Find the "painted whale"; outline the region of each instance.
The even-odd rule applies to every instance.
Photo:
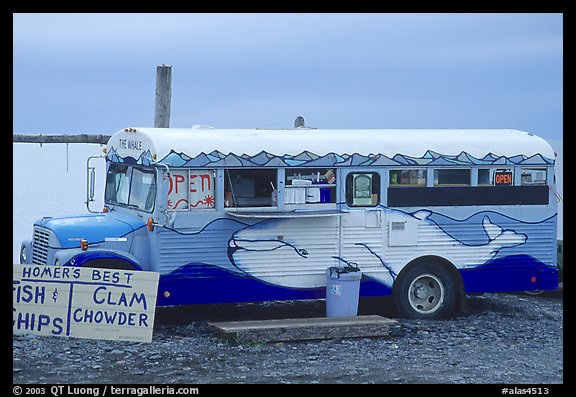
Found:
[[[384,216],[399,222],[413,223],[417,236],[414,243],[400,246],[390,246],[386,242],[386,233],[393,233],[388,230],[377,229],[381,238],[353,241],[348,239],[342,242],[342,249],[338,249],[339,236],[336,231],[331,238],[325,238],[322,245],[308,234],[298,232],[307,227],[306,220],[300,219],[278,219],[249,226],[233,234],[228,244],[228,256],[234,266],[246,274],[275,285],[298,288],[313,288],[325,285],[325,269],[330,266],[337,266],[347,262],[357,263],[363,274],[390,287],[403,267],[413,259],[426,255],[434,255],[445,258],[455,265],[459,269],[479,266],[495,258],[502,249],[517,246],[526,243],[527,235],[506,229],[492,222],[486,214],[482,219],[480,228],[471,224],[467,243],[455,238],[430,219],[431,211],[423,210],[410,214],[396,210],[384,209]],[[331,227],[325,227],[326,233],[337,230],[337,222]],[[364,238],[363,232],[356,233],[357,238]],[[471,223],[462,221],[467,225]]]

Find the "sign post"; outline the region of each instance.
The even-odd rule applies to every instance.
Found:
[[[64,336],[81,338],[151,342],[154,322],[159,273],[118,269],[85,268],[61,266],[13,265],[13,334],[32,334],[50,336]]]

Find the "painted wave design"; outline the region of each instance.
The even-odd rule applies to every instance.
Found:
[[[321,156],[306,151],[294,156],[285,154],[280,156],[263,151],[253,156],[244,154],[240,155],[232,153],[224,154],[218,151],[214,151],[209,154],[201,153],[194,157],[172,151],[160,161],[171,166],[182,166],[189,167],[206,166],[239,167],[247,166],[272,167],[319,166],[323,167],[340,166],[369,166],[392,165],[418,165],[422,166],[431,165],[548,165],[553,164],[554,160],[546,158],[539,154],[529,157],[522,155],[517,155],[512,157],[498,156],[491,153],[481,158],[477,158],[465,152],[455,155],[443,155],[429,150],[421,157],[411,157],[399,153],[391,158],[381,154],[364,155],[355,153],[351,155],[332,153]],[[113,159],[118,160],[117,154]]]
[[[154,163],[151,152],[147,150],[141,153],[138,158],[135,158],[128,156],[123,157],[119,155],[114,147],[112,147],[107,151],[106,158],[113,162],[120,163],[133,164],[146,166],[150,166]],[[181,156],[177,155],[171,161],[178,162],[177,158],[181,158]]]

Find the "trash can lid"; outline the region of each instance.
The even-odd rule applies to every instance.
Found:
[[[340,273],[344,273],[357,272],[361,270],[357,267],[349,266],[338,267],[334,266],[335,267],[329,267],[332,271]]]
[[[359,268],[346,266],[348,267],[328,267],[326,273],[328,278],[335,278],[343,280],[357,280],[362,277],[362,273]]]

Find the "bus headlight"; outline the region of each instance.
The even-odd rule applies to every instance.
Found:
[[[22,264],[26,263],[27,257],[27,250],[25,245],[23,245],[21,246],[20,255],[20,263]]]

